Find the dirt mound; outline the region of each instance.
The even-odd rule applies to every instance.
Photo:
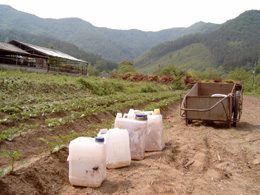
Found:
[[[6,195],[9,194],[57,194],[62,187],[69,184],[68,177],[68,162],[67,164],[68,149],[64,148],[59,151],[48,156],[42,158],[37,161],[29,166],[20,169],[14,172],[16,174],[8,174],[2,177],[0,181],[0,187],[1,189],[0,194]]]

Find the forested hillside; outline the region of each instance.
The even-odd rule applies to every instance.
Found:
[[[200,22],[195,24],[188,28],[175,28],[154,32],[145,32],[138,30],[118,30],[96,27],[85,21],[78,18],[54,19],[43,19],[31,14],[18,11],[7,5],[0,5],[0,30],[14,30],[26,33],[54,38],[74,44],[83,50],[89,52],[99,55],[106,59],[116,62],[120,62],[124,60],[132,60],[157,44],[167,41],[174,40],[184,35],[199,32],[208,32],[217,29],[220,25]],[[22,36],[19,40],[24,41]],[[5,40],[9,37],[4,37],[3,40]]]
[[[202,70],[210,67],[214,67],[216,68],[221,67],[225,70],[230,70],[236,67],[241,67],[252,68],[260,56],[260,11],[253,10],[245,12],[238,17],[225,23],[218,29],[214,31],[202,34],[195,34],[182,37],[177,40],[163,43],[156,46],[140,56],[135,61],[135,67],[141,70],[145,71],[147,67],[152,68],[154,71],[158,65],[164,66],[171,64],[183,69],[194,68],[198,70]]]

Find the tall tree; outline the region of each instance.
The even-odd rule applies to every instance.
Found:
[[[121,62],[120,65],[129,65],[133,66],[134,62],[135,61],[131,61],[125,60]]]

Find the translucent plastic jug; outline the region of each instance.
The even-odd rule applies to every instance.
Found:
[[[120,129],[117,128],[113,129],[108,129],[110,130],[103,129],[98,133],[98,137],[103,137],[105,138],[106,150],[106,164],[107,168],[117,168],[127,166],[131,164],[130,146],[129,141],[129,134],[127,130],[125,129]]]
[[[158,114],[160,115],[148,115],[147,126],[147,134],[145,143],[146,143],[145,147],[145,151],[158,151],[162,150],[165,146],[164,133],[162,117],[162,115]]]
[[[147,128],[147,120],[143,121],[136,120],[131,118],[127,118],[123,117],[125,118],[116,118],[115,121],[115,128],[126,129],[128,130],[130,142],[130,147],[131,159],[140,160],[144,158],[145,148],[145,139]]]
[[[105,149],[104,138],[96,138],[80,137],[71,141],[69,145],[69,180],[72,185],[78,186],[99,187],[102,183],[106,177],[106,154]]]

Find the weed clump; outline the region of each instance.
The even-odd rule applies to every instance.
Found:
[[[149,86],[141,88],[141,93],[151,93],[158,92],[156,89],[151,87],[152,86]]]
[[[82,87],[85,88],[89,89],[93,94],[101,96],[115,94],[117,92],[123,92],[124,90],[124,86],[120,83],[105,81],[94,82],[92,81],[88,81],[82,78],[81,78],[76,81],[80,84],[81,84]]]

